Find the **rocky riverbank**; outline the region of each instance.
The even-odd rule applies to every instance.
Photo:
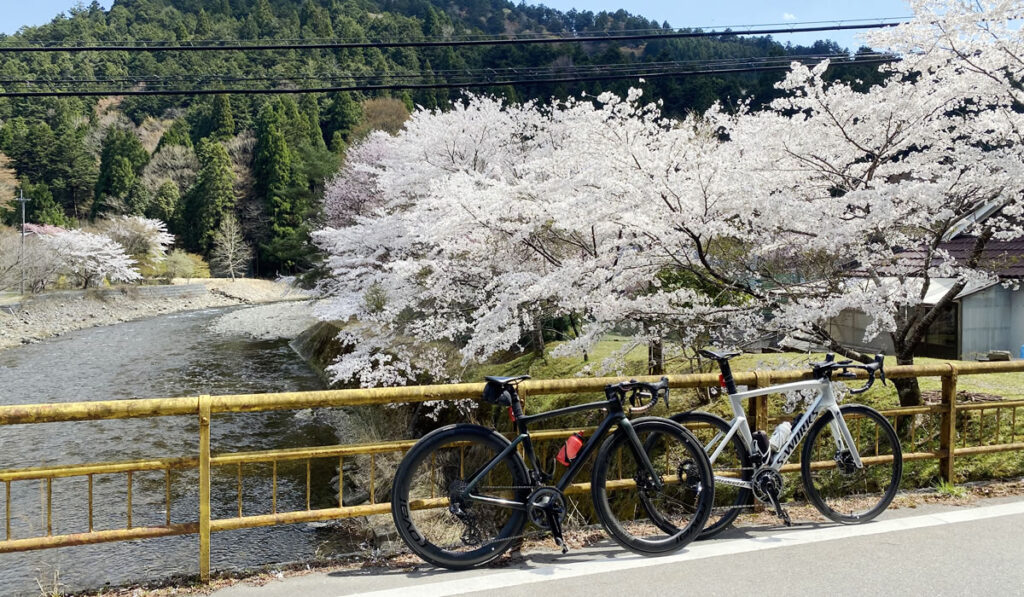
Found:
[[[254,279],[207,279],[190,281],[178,280],[177,285],[189,285],[187,291],[164,296],[150,293],[146,287],[126,287],[118,292],[104,291],[44,294],[31,297],[14,308],[0,307],[0,349],[31,343],[76,330],[119,323],[168,313],[243,304],[254,304],[307,299],[307,294],[283,283]],[[262,328],[273,324],[263,321]],[[249,321],[257,321],[258,317],[251,317]]]
[[[225,313],[212,324],[210,329],[215,333],[229,335],[244,335],[260,340],[274,340],[279,339],[292,340],[319,322],[312,314],[312,305],[308,302],[293,302],[260,305]]]

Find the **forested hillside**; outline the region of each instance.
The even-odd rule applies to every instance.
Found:
[[[426,89],[408,92],[254,95],[132,96],[101,98],[0,99],[0,213],[8,225],[17,220],[11,196],[15,178],[31,200],[27,207],[29,221],[69,227],[110,214],[137,214],[166,221],[180,248],[208,255],[219,223],[230,213],[239,218],[246,241],[256,248],[255,272],[261,276],[306,270],[312,261],[308,232],[319,220],[322,186],[342,162],[346,148],[372,129],[396,131],[415,106],[445,109],[462,91]],[[786,47],[768,38],[723,37],[640,42],[414,48],[216,52],[166,52],[0,53],[0,90],[20,90],[26,81],[50,80],[52,89],[87,89],[81,79],[130,84],[133,88],[221,89],[248,85],[252,88],[300,87],[320,81],[342,81],[359,74],[439,73],[432,80],[444,81],[444,72],[489,68],[653,62],[830,53],[840,49],[824,41],[812,47]],[[0,36],[0,46],[69,45],[119,41],[288,40],[336,39],[365,41],[434,39],[478,34],[615,31],[669,27],[628,13],[563,12],[497,0],[117,0],[108,12],[97,4],[73,10],[44,26],[27,28],[12,36]],[[749,97],[757,104],[769,99],[782,72],[656,79],[644,83],[645,97],[664,100],[666,114],[675,115]],[[481,90],[514,101],[614,90],[621,92],[638,81],[624,81],[508,86]]]

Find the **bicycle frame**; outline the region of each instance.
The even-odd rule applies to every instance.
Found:
[[[586,410],[608,409],[608,414],[600,424],[594,433],[581,448],[555,486],[560,492],[564,492],[571,483],[591,454],[616,424],[624,429],[634,450],[634,455],[638,457],[656,485],[661,485],[661,477],[656,472],[626,414],[618,397],[611,397],[606,400],[588,403],[549,411],[532,415],[523,415],[518,398],[513,402],[518,435],[505,449],[481,469],[473,474],[465,490],[469,500],[517,510],[526,510],[526,504],[512,500],[476,495],[471,492],[490,471],[522,445],[532,471],[534,484],[546,474],[536,455],[528,428],[531,423]]]
[[[707,447],[719,440],[719,444],[709,456],[712,465],[737,432],[749,453],[753,453],[753,439],[742,403],[744,399],[778,393],[813,389],[818,391],[815,400],[794,425],[789,438],[781,448],[765,466],[778,471],[789,459],[812,425],[826,409],[833,414],[833,418],[830,423],[838,450],[848,449],[857,468],[864,468],[851,434],[844,420],[832,389],[831,379],[821,378],[761,388],[729,395],[730,403],[735,417],[731,423],[729,431],[724,435],[716,434]],[[715,476],[715,482],[746,488],[752,487],[751,482],[732,478]]]

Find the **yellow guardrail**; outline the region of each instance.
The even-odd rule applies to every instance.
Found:
[[[176,416],[198,416],[197,454],[183,457],[0,470],[0,483],[4,485],[6,533],[0,544],[1,553],[198,533],[200,578],[209,580],[211,533],[219,531],[390,513],[390,503],[376,501],[375,457],[380,454],[402,454],[415,443],[411,440],[214,454],[211,450],[211,424],[215,414],[394,404],[479,398],[484,386],[481,382],[460,384],[390,388],[211,396],[0,406],[0,425],[12,425]],[[975,404],[956,404],[956,389],[958,376],[1024,371],[1024,361],[896,366],[887,371],[887,377],[938,377],[942,379],[942,402],[937,405],[886,410],[882,414],[894,418],[916,415],[940,415],[937,446],[913,419],[904,460],[939,459],[942,478],[953,481],[956,456],[1024,449],[1024,441],[1017,441],[1017,409],[1024,406],[1024,400]],[[87,478],[87,529],[78,533],[53,535],[52,493],[53,480],[72,477]],[[46,534],[27,537],[12,537],[11,484],[35,480],[43,483]],[[94,529],[93,476],[124,473],[127,487],[126,524],[122,529]],[[133,475],[141,472],[164,472],[165,492],[165,522],[158,526],[134,526],[132,518]],[[270,512],[246,514],[243,502],[243,465],[270,464],[272,488]],[[199,505],[195,521],[172,521],[172,473],[190,469],[199,469]],[[278,511],[278,463],[304,461],[306,466],[305,510]],[[237,516],[215,519],[211,515],[211,468],[235,466],[238,489]],[[337,507],[311,509],[311,460],[336,459],[339,473]],[[588,378],[582,379],[528,380],[518,386],[521,396],[601,392],[605,386],[622,378]],[[344,506],[344,459],[357,456],[370,457],[369,504]],[[811,374],[801,371],[758,371],[735,374],[736,383],[756,387],[805,379]],[[705,388],[719,385],[716,374],[668,375],[671,388]],[[747,414],[756,428],[766,429],[770,423],[767,396],[751,399]],[[540,430],[533,435],[538,441],[562,439],[576,430]],[[986,410],[995,417],[995,442],[985,441]],[[429,498],[416,506],[422,508],[444,506],[444,500]],[[586,491],[589,484],[581,483],[571,488],[573,493]],[[970,432],[975,427],[975,445],[968,445]],[[639,377],[645,381],[658,381],[659,377]],[[790,464],[782,470],[796,470],[798,465]],[[1008,420],[1009,433],[1000,431]]]

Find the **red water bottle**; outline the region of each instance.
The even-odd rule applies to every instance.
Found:
[[[583,445],[584,441],[584,437],[581,432],[577,432],[568,438],[556,456],[556,460],[564,466],[569,466],[576,457]]]

